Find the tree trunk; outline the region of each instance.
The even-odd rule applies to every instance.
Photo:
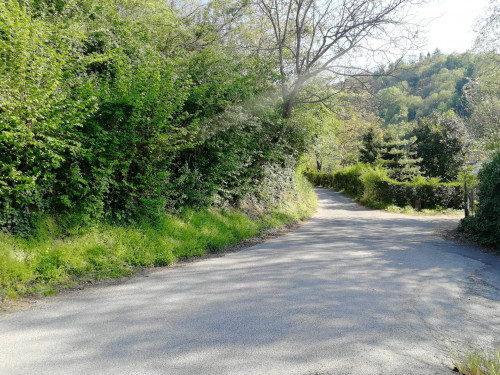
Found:
[[[284,102],[283,109],[283,118],[286,119],[290,118],[292,114],[293,108],[295,104],[295,97],[290,97]]]
[[[316,163],[317,171],[321,171],[322,167],[322,164],[321,159],[320,161],[317,157],[316,159]]]
[[[283,119],[287,119],[291,118],[291,117],[296,101],[297,90],[293,90],[288,96],[289,97],[284,98],[282,115]],[[285,130],[285,124],[287,123],[283,123],[277,134],[275,136],[272,141],[274,143],[278,143],[281,139]]]
[[[464,179],[464,213],[466,218],[469,217],[470,214],[469,209],[469,197],[467,183],[467,176],[465,176]]]

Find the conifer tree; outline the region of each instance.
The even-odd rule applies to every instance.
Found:
[[[415,177],[421,175],[421,172],[419,164],[423,159],[416,157],[417,153],[413,148],[417,138],[413,137],[406,139],[400,139],[389,132],[387,132],[384,137],[381,149],[382,159],[385,163],[385,167],[389,170],[389,175],[390,177],[399,181],[410,181]]]
[[[359,150],[360,154],[360,159],[359,157],[360,162],[369,164],[374,165],[380,153],[381,144],[381,140],[376,133],[374,128],[372,126],[368,131],[368,132],[363,135],[362,140],[362,144]]]

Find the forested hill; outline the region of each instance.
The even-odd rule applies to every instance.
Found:
[[[457,115],[466,116],[470,114],[464,90],[467,90],[467,85],[477,72],[477,66],[482,58],[470,53],[444,55],[437,50],[432,54],[422,55],[415,61],[400,64],[396,67],[392,64],[377,71],[378,77],[374,78],[373,91],[379,100],[379,115],[386,124],[392,124],[404,121],[410,121],[429,116],[436,111],[442,113],[452,109]]]

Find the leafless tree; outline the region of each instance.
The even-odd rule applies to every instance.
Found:
[[[410,21],[409,8],[427,2],[426,0],[256,0],[255,9],[268,22],[270,31],[268,35],[260,38],[260,49],[264,44],[267,52],[275,54],[281,80],[281,93],[283,101],[283,118],[291,117],[294,106],[300,103],[315,103],[324,101],[346,88],[340,84],[342,78],[359,78],[373,73],[369,70],[375,66],[363,64],[361,57],[387,55],[408,47],[416,40],[418,27]],[[307,83],[313,80],[323,79],[334,83],[336,78],[335,88],[322,93],[307,89]],[[267,43],[261,43],[265,39]]]

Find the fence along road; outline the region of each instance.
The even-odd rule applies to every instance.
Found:
[[[299,374],[450,374],[450,354],[474,347],[490,347],[500,344],[500,265],[497,257],[480,253],[478,249],[442,240],[433,229],[457,223],[458,217],[409,216],[364,209],[338,193],[318,188],[320,211],[299,229],[284,236],[227,256],[148,273],[149,277],[135,277],[119,285],[87,290],[82,293],[50,299],[37,309],[15,313],[0,318],[0,373],[6,374]]]

